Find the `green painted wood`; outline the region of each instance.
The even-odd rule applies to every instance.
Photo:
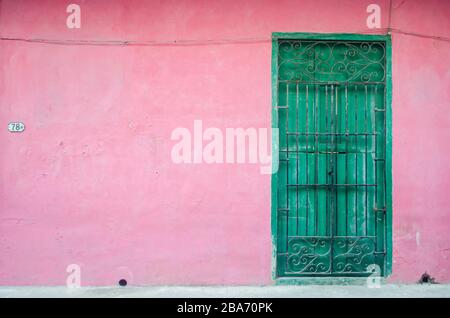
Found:
[[[272,140],[280,159],[278,172],[272,176],[272,239],[274,247],[273,257],[274,263],[273,277],[330,276],[367,276],[369,264],[379,265],[381,276],[391,273],[392,256],[391,225],[392,211],[391,184],[391,118],[390,107],[391,99],[390,38],[383,36],[344,34],[333,35],[327,34],[274,33],[273,38],[272,67],[273,102],[272,107],[272,126],[279,129],[279,138]]]
[[[272,41],[272,104],[272,156],[276,156],[272,161],[272,170],[273,172],[271,180],[271,221],[272,251],[272,278],[277,279],[277,240],[278,234],[277,209],[278,205],[277,194],[278,174],[277,174],[279,158],[278,157],[279,143],[278,134],[274,134],[273,132],[277,131],[278,127],[278,113],[276,108],[278,101],[278,91],[277,87],[278,71],[277,61],[278,57],[278,46],[277,41],[274,37]]]
[[[386,185],[387,202],[386,203],[387,207],[386,216],[386,252],[387,250],[386,259],[386,267],[385,276],[391,275],[392,271],[392,199],[392,124],[392,42],[391,35],[387,35],[385,40],[386,46],[386,119],[386,168],[387,172]]]

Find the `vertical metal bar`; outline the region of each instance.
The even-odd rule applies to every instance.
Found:
[[[286,83],[286,125],[285,129],[286,133],[285,138],[286,136],[286,160],[287,158],[286,165],[286,208],[287,206],[286,213],[286,255],[287,253],[286,260],[286,269],[288,268],[289,240],[289,214],[290,209],[289,200],[289,186],[288,188],[289,180],[289,133],[288,135],[289,129],[289,83]]]
[[[348,177],[348,132],[349,134],[348,127],[348,86],[346,83],[345,88],[345,120],[346,142],[345,163],[345,183],[348,185],[349,184]],[[345,228],[346,236],[348,236],[348,225],[349,221],[348,212],[348,186],[347,186],[345,188],[346,193],[345,198],[346,211],[345,216],[346,214],[346,218],[345,223],[346,221]]]
[[[384,87],[383,95],[383,100],[384,106],[383,104],[384,113],[383,111],[384,121],[384,161],[383,159],[384,167],[384,220],[383,224],[384,230],[383,246],[384,252],[383,257],[384,273],[386,272],[387,260],[386,262],[387,254],[387,208],[388,210],[387,201],[387,169],[386,165],[387,161],[386,155],[387,147],[387,125],[386,120],[387,108],[387,104],[386,100],[387,96],[387,86],[385,82]]]
[[[326,147],[326,169],[325,173],[326,179],[326,184],[329,184],[329,164],[328,160],[329,146],[329,140],[330,138],[329,133],[331,133],[331,131],[329,131],[328,124],[328,88],[326,84],[325,87],[325,132],[327,133],[326,138],[327,138]],[[331,232],[329,228],[329,213],[328,209],[329,201],[329,192],[330,188],[327,188],[325,194],[326,198],[325,229],[325,236],[328,236]]]
[[[368,110],[367,89],[367,85],[364,85],[365,89],[365,185],[365,234],[367,237],[368,233],[368,185],[367,187],[368,181],[368,132],[369,134],[368,127]]]
[[[375,208],[376,208],[374,213],[375,217],[374,226],[375,224],[375,251],[378,252],[378,228],[377,224],[378,214],[378,177],[377,166],[378,164],[376,158],[377,160],[378,154],[378,144],[377,146],[378,141],[377,134],[378,136],[377,128],[376,113],[375,108],[376,106],[372,101],[371,110],[373,113],[373,119],[374,117],[373,123],[375,142],[374,167],[375,165]],[[374,86],[372,100],[377,96],[377,89],[376,85]]]
[[[335,89],[335,134],[337,134],[337,127],[339,123],[338,112],[338,87],[336,84]],[[338,230],[338,214],[339,206],[338,202],[339,200],[338,189],[339,188],[335,187],[336,205],[335,221],[336,231],[335,230],[336,235],[339,235]],[[335,178],[337,184],[338,182],[338,152],[338,148],[337,135],[335,138]]]
[[[318,158],[319,152],[318,147],[319,149],[318,138],[319,129],[318,124],[318,114],[319,110],[318,101],[318,86],[316,83],[315,88],[315,110],[314,114],[315,118],[315,184],[318,184],[318,175],[319,171],[318,166]],[[318,223],[319,218],[318,215],[319,214],[318,207],[318,191],[319,189],[316,185],[315,190],[315,234],[317,237],[318,233],[318,228],[319,230]]]
[[[348,83],[346,83],[345,86],[345,132],[346,130],[345,139],[346,143],[345,160],[345,181],[346,185],[345,190],[345,233],[346,239],[348,236],[349,217],[348,212],[348,186],[349,182],[348,163],[348,155],[349,157],[348,148],[348,137],[349,139],[348,132],[349,134],[348,127]],[[346,252],[348,252],[348,248],[347,239],[346,242]],[[346,258],[346,263],[348,263],[348,258],[346,255],[345,260]]]
[[[309,169],[308,165],[309,149],[309,86],[310,85],[306,84],[306,118],[305,122],[306,126],[306,184],[309,184]],[[306,189],[306,214],[305,223],[306,227],[305,231],[305,235],[308,236],[309,222],[309,186],[307,186]]]
[[[299,154],[300,156],[299,149],[299,84],[297,81],[296,86],[296,152],[296,183],[299,184]],[[299,220],[299,189],[296,189],[296,234],[299,235],[299,228],[298,224]]]
[[[384,167],[384,213],[383,228],[384,226],[383,248],[384,252],[383,257],[384,273],[386,273],[387,267],[387,211],[388,207],[387,200],[387,170],[386,163],[387,157],[386,159],[387,145],[387,125],[386,121],[387,107],[386,97],[387,99],[387,86],[385,82],[383,93],[383,104],[384,113],[383,111],[384,129],[384,154],[383,152],[384,160],[383,159]]]
[[[358,193],[359,189],[358,184],[358,159],[359,143],[358,116],[358,106],[357,85],[354,86],[355,90],[355,182],[356,186],[355,191],[355,222],[356,236],[358,236],[358,229],[359,231],[358,222]]]
[[[334,199],[335,195],[334,191],[334,187],[330,187],[329,191],[330,193],[330,225],[330,272],[331,273],[333,272],[334,242],[334,237],[335,233],[334,228],[334,221],[335,215],[334,206],[335,204]],[[334,122],[336,117],[332,115],[333,111],[334,99],[334,88],[331,84],[330,91],[330,129],[331,145],[333,148],[335,141],[335,136],[331,134],[334,128],[335,123]],[[333,155],[330,155],[330,159],[331,169],[332,172],[330,176],[330,184],[335,183],[334,177],[335,163],[333,163]]]

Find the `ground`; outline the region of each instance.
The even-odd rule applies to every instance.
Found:
[[[174,298],[207,297],[231,298],[236,297],[240,298],[253,297],[302,297],[306,298],[327,297],[409,297],[450,297],[450,284],[397,285],[391,284],[384,284],[379,288],[369,288],[362,286],[313,285],[307,286],[271,286],[249,287],[245,286],[229,287],[170,287],[166,286],[154,287],[87,287],[77,288],[55,287],[0,287],[0,298],[15,297],[102,297],[143,297],[158,298],[165,297]]]

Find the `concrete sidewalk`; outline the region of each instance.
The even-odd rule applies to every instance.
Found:
[[[295,297],[310,298],[325,297],[329,298],[340,297],[387,297],[391,298],[402,297],[450,297],[450,284],[401,285],[387,284],[377,288],[368,288],[365,286],[347,286],[325,285],[297,286],[264,286],[258,287],[252,286],[246,287],[242,286],[232,287],[170,287],[166,286],[152,287],[84,287],[76,289],[71,289],[64,287],[0,287],[0,298],[29,297],[56,297],[61,298],[80,297],[107,298],[111,297],[116,298],[124,297],[165,298],[190,298],[203,297],[208,298],[213,297],[224,298],[281,297]]]

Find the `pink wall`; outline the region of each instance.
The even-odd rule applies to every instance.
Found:
[[[75,263],[82,267],[82,285],[114,285],[122,277],[134,285],[157,284],[271,284],[270,198],[270,176],[259,174],[259,166],[250,164],[206,165],[176,165],[170,161],[171,131],[177,127],[192,127],[193,119],[201,119],[206,127],[271,127],[271,44],[268,40],[255,43],[111,47],[54,45],[1,40],[0,52],[0,285],[65,285],[67,265]],[[394,251],[393,282],[415,282],[425,270],[441,281],[450,282],[450,176],[449,47],[449,43],[394,33],[393,38],[393,121]],[[297,32],[366,32],[366,5],[375,2],[382,6],[383,27],[387,20],[388,1],[320,0],[296,1],[279,0],[227,1],[210,0],[144,1],[116,1],[82,0],[61,1],[3,0],[0,5],[0,30],[2,37],[25,38],[106,40],[117,39],[140,40],[215,39],[253,37],[269,39],[272,31]],[[450,1],[394,0],[392,26],[406,31],[450,37]],[[82,28],[69,30],[65,24],[68,3],[79,3],[82,9]],[[9,121],[23,121],[27,127],[23,134],[10,134],[6,128]]]

